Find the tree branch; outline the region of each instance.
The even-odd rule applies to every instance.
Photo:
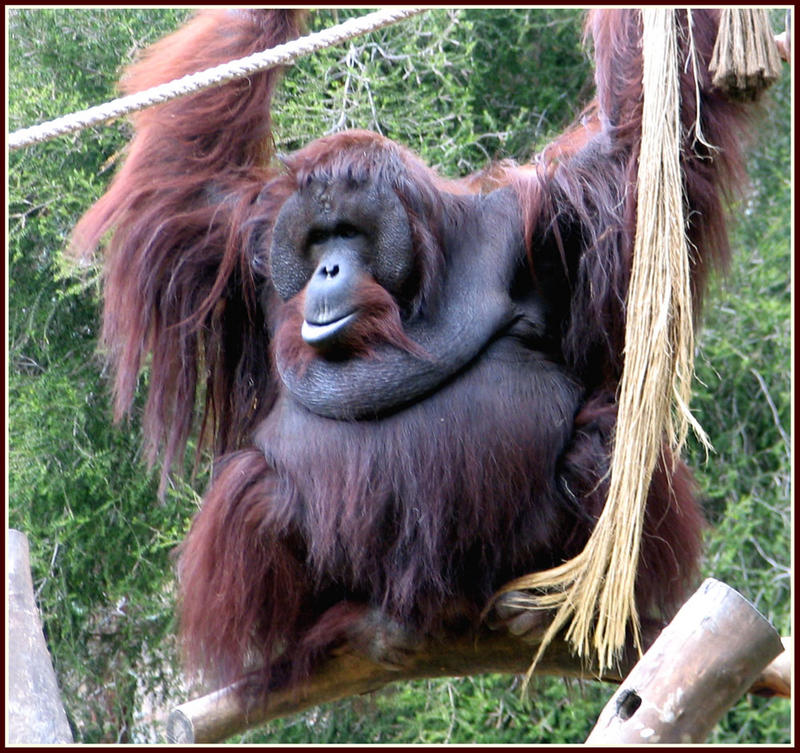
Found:
[[[274,691],[260,705],[243,708],[234,685],[180,705],[173,710],[167,722],[167,735],[169,743],[216,742],[281,717],[297,713],[314,706],[346,697],[375,691],[393,682],[448,676],[468,676],[489,673],[519,674],[528,671],[536,647],[509,632],[484,629],[476,635],[450,637],[446,640],[431,641],[421,646],[398,671],[385,668],[356,653],[348,652],[332,657],[319,667],[309,682],[301,688]],[[535,674],[596,679],[619,683],[634,666],[639,657],[631,644],[627,646],[617,668],[598,678],[585,667],[563,640],[557,639],[549,647],[537,666]],[[770,679],[765,671],[759,681],[764,680],[757,692],[764,694],[782,694],[776,690],[789,687],[788,676],[779,672],[780,680]],[[660,631],[644,626],[642,638],[644,647],[652,645]]]

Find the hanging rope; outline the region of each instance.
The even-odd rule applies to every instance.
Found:
[[[730,96],[746,101],[756,100],[759,94],[779,78],[781,71],[780,55],[772,32],[768,11],[764,8],[725,8],[721,10],[719,32],[708,69],[714,74],[713,83],[724,90]]]
[[[556,615],[545,635],[525,681],[529,678],[545,648],[565,625],[566,637],[579,657],[596,657],[598,675],[611,666],[624,643],[628,624],[632,627],[635,644],[639,645],[639,626],[634,589],[645,506],[651,476],[665,436],[674,456],[678,456],[690,425],[703,437],[703,433],[687,409],[692,375],[693,336],[687,243],[685,238],[680,160],[680,132],[676,21],[673,9],[642,9],[643,91],[642,137],[638,173],[637,221],[627,305],[624,372],[619,392],[619,406],[608,499],[586,547],[578,556],[554,569],[529,575],[507,584],[504,590],[531,589],[540,593],[519,595],[515,600],[517,607],[556,609]]]
[[[280,65],[285,65],[301,57],[401,21],[423,12],[424,8],[390,8],[371,13],[361,17],[348,20],[336,26],[243,58],[174,80],[131,95],[38,125],[18,130],[8,136],[8,148],[13,150],[102,123],[157,104],[206,89]]]

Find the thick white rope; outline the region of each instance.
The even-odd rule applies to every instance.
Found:
[[[18,130],[8,136],[8,148],[13,150],[123,116],[138,110],[256,73],[272,67],[289,63],[301,57],[406,19],[423,12],[426,8],[389,8],[351,19],[333,27],[240,59],[219,65],[109,102],[38,125]]]

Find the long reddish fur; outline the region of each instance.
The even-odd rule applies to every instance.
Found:
[[[72,246],[79,252],[94,248],[109,229],[115,228],[106,250],[105,277],[106,293],[101,340],[115,373],[115,416],[120,418],[132,401],[146,354],[152,354],[150,388],[144,414],[144,429],[151,463],[162,453],[163,483],[174,460],[178,460],[195,425],[194,407],[197,388],[205,387],[203,422],[218,454],[236,447],[253,420],[252,407],[256,401],[267,410],[274,392],[264,340],[265,323],[259,309],[252,269],[240,250],[247,245],[252,201],[276,171],[269,165],[273,150],[269,105],[281,70],[273,69],[227,85],[144,110],[133,117],[135,133],[123,165],[106,193],[83,217],[73,232]],[[123,76],[122,92],[131,93],[268,48],[298,35],[304,14],[294,11],[213,11],[202,11],[190,24],[152,46]],[[248,379],[237,379],[236,363],[247,362]],[[203,359],[209,367],[205,384],[198,367]]]
[[[297,680],[364,610],[350,599],[369,601],[382,592],[387,605],[425,629],[436,629],[445,598],[475,582],[474,603],[464,609],[473,620],[491,591],[534,566],[548,566],[580,549],[604,504],[606,471],[616,412],[615,391],[623,361],[624,309],[632,247],[641,93],[640,21],[635,10],[593,10],[586,30],[595,42],[597,96],[577,124],[525,166],[505,162],[456,182],[439,177],[405,149],[374,134],[355,132],[324,137],[289,158],[286,168],[273,166],[269,106],[280,71],[270,71],[139,113],[127,158],[105,196],[83,217],[72,240],[77,248],[92,248],[113,228],[107,251],[103,340],[114,368],[117,416],[130,407],[145,357],[152,356],[144,427],[152,460],[161,451],[165,477],[198,424],[219,458],[211,487],[181,551],[181,623],[190,661],[224,682],[262,665],[261,686],[269,682],[277,654],[298,657],[291,675]],[[381,489],[365,489],[368,471],[378,473],[377,486],[419,471],[408,439],[386,438],[386,475],[373,467],[377,444],[357,436],[357,425],[333,430],[320,418],[320,434],[358,448],[350,453],[310,436],[299,452],[306,465],[280,475],[263,451],[251,448],[257,426],[272,442],[290,442],[295,427],[278,423],[281,389],[272,368],[271,347],[287,348],[300,363],[311,356],[286,322],[297,322],[297,304],[285,309],[264,288],[271,226],[283,202],[313,171],[382,170],[387,152],[402,163],[406,183],[394,186],[409,215],[421,272],[416,311],[437,294],[442,268],[440,191],[469,194],[511,184],[523,208],[532,274],[560,268],[569,303],[560,357],[586,392],[564,453],[535,444],[495,456],[484,439],[462,459],[475,478],[452,479],[432,432],[426,435],[427,405],[415,406],[414,440],[432,453],[431,467],[417,480],[424,536],[414,532],[411,509],[402,509],[393,532],[409,551],[391,549]],[[678,12],[683,26],[681,71],[683,150],[695,296],[699,307],[709,267],[724,264],[729,254],[723,207],[727,189],[743,183],[741,136],[746,114],[711,87],[707,70],[717,26],[717,10],[693,12],[699,66],[702,130],[713,151],[695,141],[695,70],[685,65],[687,13]],[[655,472],[648,505],[637,590],[643,614],[660,615],[675,607],[696,574],[703,525],[688,468],[666,456]],[[293,11],[213,11],[203,12],[187,26],[151,48],[125,75],[125,91],[134,91],[286,41],[299,33],[303,15]],[[512,478],[527,476],[546,501],[541,510],[527,511],[501,473],[487,479],[482,469],[495,462]],[[367,350],[374,336],[412,348],[376,306],[375,330],[362,332],[353,348]],[[437,501],[444,488],[465,498],[455,523]],[[492,405],[513,431],[525,424],[513,405]],[[566,513],[552,484],[558,475],[575,507]],[[295,516],[307,505],[317,532],[305,530]],[[452,404],[467,435],[470,405]],[[337,550],[345,536],[355,543],[351,561]],[[555,379],[554,403],[572,389]],[[468,552],[478,565],[472,570],[464,564]],[[469,541],[484,542],[473,553]]]

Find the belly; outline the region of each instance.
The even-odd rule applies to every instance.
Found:
[[[581,391],[561,367],[532,352],[505,342],[493,345],[479,361],[424,400],[381,420],[340,421],[314,415],[284,395],[258,430],[256,440],[278,476],[286,516],[308,544],[308,561],[321,579],[335,579],[375,600],[394,605],[401,616],[425,592],[443,599],[447,593],[467,589],[484,596],[506,578],[550,563],[559,550],[567,514],[556,480],[559,457],[570,437]]]

